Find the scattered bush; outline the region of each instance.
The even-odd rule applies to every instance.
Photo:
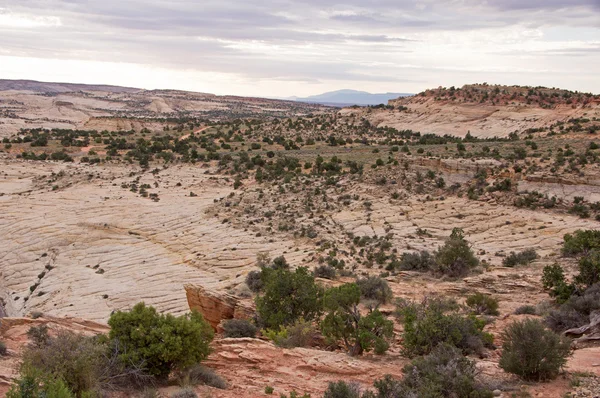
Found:
[[[325,308],[328,312],[321,324],[322,333],[333,341],[342,341],[350,355],[360,355],[365,351],[374,350],[376,354],[383,354],[389,347],[387,340],[393,336],[393,323],[385,318],[378,310],[373,310],[363,317],[358,309],[361,294],[361,290],[356,283],[350,283],[329,289],[325,292],[324,303]]]
[[[361,297],[364,299],[374,301],[378,304],[384,304],[390,301],[393,297],[391,289],[386,281],[380,277],[376,276],[369,276],[367,277],[357,279],[356,283],[360,290]]]
[[[570,342],[554,332],[546,329],[540,321],[529,319],[521,322],[517,321],[510,325],[503,333],[503,349],[499,364],[501,368],[507,372],[515,374],[526,380],[539,381],[554,379],[565,364],[570,353]]]
[[[519,253],[511,252],[509,256],[505,257],[503,260],[503,265],[507,267],[514,267],[518,265],[526,265],[538,258],[537,252],[533,249],[527,249]]]
[[[482,332],[486,322],[473,316],[466,316],[461,314],[455,302],[436,298],[425,298],[421,303],[402,301],[398,302],[398,313],[400,320],[404,323],[403,344],[404,353],[410,357],[429,354],[436,347],[441,344],[449,344],[461,349],[465,353],[469,354],[473,353],[482,354],[484,347],[492,344],[492,335]]]
[[[401,270],[412,271],[419,271],[424,272],[429,271],[435,268],[435,260],[431,254],[427,251],[420,251],[422,252],[410,253],[403,253],[400,259],[399,267]]]
[[[207,367],[197,364],[186,370],[181,378],[184,380],[184,384],[199,385],[201,384],[220,389],[227,389],[227,384],[225,380],[217,374],[211,369]]]
[[[193,389],[188,387],[180,390],[170,395],[171,398],[198,398],[198,396]]]
[[[39,311],[32,311],[30,315],[32,319],[37,319],[43,316],[43,313]]]
[[[6,356],[7,354],[7,347],[5,343],[6,342],[0,341],[0,356]]]
[[[224,337],[231,338],[255,337],[257,330],[256,326],[249,321],[244,319],[229,319],[223,323]]]
[[[373,383],[378,393],[370,397],[379,398],[430,397],[450,397],[491,398],[494,394],[476,381],[477,370],[474,362],[464,357],[458,349],[446,344],[438,346],[430,355],[417,358],[403,369],[405,376],[401,381],[394,380],[389,375]]]
[[[336,275],[336,269],[329,265],[321,265],[317,267],[316,266],[313,272],[314,276],[317,277],[331,280],[335,279]]]
[[[517,315],[525,314],[530,315],[536,315],[537,312],[536,307],[529,305],[524,305],[517,308],[514,313]]]
[[[455,278],[461,277],[467,275],[471,269],[479,264],[479,260],[475,256],[464,236],[464,232],[459,228],[454,228],[450,236],[445,243],[436,253],[435,257],[437,265],[437,271],[442,274]]]
[[[264,388],[265,394],[269,394],[269,395],[273,393],[274,392],[274,388],[271,386],[265,386],[265,390]]]
[[[492,315],[494,316],[499,315],[498,306],[498,300],[489,295],[478,292],[466,298],[466,305],[472,309],[475,314],[482,315]]]
[[[255,271],[250,271],[247,275],[245,280],[246,284],[252,292],[257,293],[261,291],[263,287],[262,275],[262,271],[253,270]]]
[[[360,387],[358,383],[349,383],[342,381],[338,381],[336,382],[329,382],[327,390],[324,393],[323,398],[360,398],[361,394]]]
[[[159,313],[152,307],[148,307],[139,302],[130,312],[119,311],[110,316],[108,323],[111,327],[109,335],[111,339],[119,342],[124,349],[119,358],[125,363],[143,363],[150,374],[165,380],[173,370],[186,368],[194,365],[207,357],[210,352],[209,344],[212,340],[214,333],[211,327],[203,318],[201,314],[195,311],[187,315],[176,317],[170,314],[164,315]]]

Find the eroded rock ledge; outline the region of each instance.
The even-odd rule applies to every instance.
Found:
[[[225,292],[219,292],[207,289],[201,286],[190,284],[186,284],[184,287],[186,291],[187,300],[191,310],[196,310],[202,314],[215,330],[219,330],[219,324],[223,321],[229,319],[248,319],[252,317],[254,311],[250,302],[237,297]]]

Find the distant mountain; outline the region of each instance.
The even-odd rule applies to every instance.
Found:
[[[382,93],[374,94],[362,91],[350,90],[339,90],[302,98],[303,97],[292,97],[287,99],[294,101],[316,103],[326,105],[340,106],[363,105],[370,105],[387,104],[388,100],[413,95],[406,93]]]
[[[0,91],[14,90],[25,91],[30,91],[42,93],[61,93],[81,91],[97,91],[119,93],[127,93],[140,91],[140,89],[135,88],[105,85],[92,85],[84,84],[62,83],[41,82],[30,80],[14,80],[0,79]]]

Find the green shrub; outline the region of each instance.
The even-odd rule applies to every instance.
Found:
[[[600,230],[578,230],[571,234],[564,235],[564,239],[562,253],[566,256],[586,255],[593,249],[600,249]]]
[[[305,267],[300,267],[293,271],[280,267],[276,269],[263,268],[264,295],[256,297],[257,311],[261,322],[267,329],[278,329],[281,325],[287,326],[302,318],[308,321],[312,320],[322,312],[322,300],[323,290],[315,284],[314,277]]]
[[[334,341],[342,341],[350,355],[359,355],[366,351],[374,350],[378,354],[384,353],[389,347],[387,340],[393,336],[393,323],[385,318],[378,310],[373,310],[363,317],[358,309],[361,293],[360,289],[356,283],[350,283],[328,289],[325,293],[324,302],[325,308],[328,312],[321,324],[321,330],[325,336]]]
[[[257,293],[261,291],[263,287],[262,275],[262,271],[253,270],[255,271],[250,271],[247,275],[245,281],[246,284],[252,292]]]
[[[437,347],[429,355],[415,359],[403,368],[404,378],[398,382],[388,375],[374,383],[376,393],[369,396],[364,394],[363,398],[393,398],[416,397],[428,397],[437,398],[448,397],[491,398],[494,394],[476,381],[477,370],[474,362],[463,356],[459,349],[446,344]]]
[[[274,388],[271,386],[265,386],[265,390],[264,388],[265,394],[269,394],[269,395],[273,393],[274,392]]]
[[[336,269],[333,267],[329,265],[322,265],[315,267],[315,268],[313,272],[314,276],[317,277],[331,280],[335,279],[336,275]]]
[[[211,327],[203,318],[201,314],[195,311],[187,315],[176,317],[170,314],[164,315],[159,313],[152,307],[140,303],[135,305],[131,311],[119,311],[110,316],[108,323],[111,328],[109,335],[111,339],[119,342],[124,348],[119,358],[124,362],[143,363],[150,374],[163,379],[168,377],[172,370],[183,369],[196,364],[207,357],[210,352],[209,344],[212,340],[214,333]]]
[[[471,269],[479,264],[479,260],[475,256],[464,236],[464,232],[459,228],[454,228],[450,236],[445,243],[436,253],[435,257],[437,265],[436,270],[440,273],[453,278],[463,277],[469,273]]]
[[[482,315],[492,315],[494,316],[499,315],[498,306],[498,300],[489,295],[478,292],[474,294],[467,297],[466,301],[466,305],[472,309],[475,314]]]
[[[440,344],[449,344],[461,349],[465,353],[471,353],[482,354],[484,347],[492,344],[492,335],[482,332],[486,322],[473,316],[462,315],[455,304],[447,300],[436,298],[425,298],[421,303],[400,301],[398,307],[398,315],[404,324],[403,343],[403,349],[405,354],[410,357],[428,354]]]
[[[23,365],[20,372],[20,376],[15,381],[15,383],[6,394],[6,398],[36,398],[40,397],[55,398],[74,398],[75,396],[68,387],[66,383],[59,376],[46,374],[37,369],[27,365]]]
[[[536,307],[529,305],[524,305],[517,308],[514,313],[517,315],[525,314],[530,315],[536,315],[537,312]]]
[[[533,249],[527,249],[519,253],[511,252],[509,256],[508,256],[503,259],[503,265],[507,267],[513,267],[519,265],[526,265],[538,258],[537,252]]]
[[[542,280],[543,287],[547,290],[549,290],[549,294],[553,297],[560,303],[564,302],[569,299],[576,289],[573,283],[567,283],[563,268],[557,264],[544,266]]]
[[[499,364],[501,368],[507,372],[515,374],[526,380],[540,381],[554,379],[565,364],[570,353],[570,342],[559,335],[545,328],[541,321],[529,319],[521,322],[517,321],[510,325],[503,333],[503,349]]]
[[[361,298],[368,300],[374,301],[379,304],[384,304],[390,301],[393,297],[391,289],[386,281],[380,277],[376,276],[367,276],[369,277],[361,278],[357,279],[356,283],[360,290]]]
[[[593,285],[600,282],[600,250],[591,250],[586,256],[581,258],[578,265],[579,273],[574,280],[576,284],[581,285],[584,289]]]
[[[424,272],[429,271],[435,268],[435,260],[431,254],[427,251],[420,251],[422,252],[410,253],[403,253],[400,259],[399,267],[401,270],[412,271],[417,271]]]
[[[0,356],[6,356],[7,354],[7,347],[5,343],[6,342],[0,341]]]
[[[224,337],[231,338],[254,337],[256,336],[257,328],[250,321],[243,319],[230,319],[223,322]]]
[[[327,390],[324,393],[323,398],[361,398],[360,386],[356,383],[349,383],[342,381],[335,382],[329,382]]]

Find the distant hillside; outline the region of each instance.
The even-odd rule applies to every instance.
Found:
[[[100,91],[118,93],[131,93],[139,91],[141,90],[137,88],[124,87],[107,85],[91,85],[85,84],[63,83],[42,82],[30,80],[14,80],[0,79],[0,91],[14,90],[23,91],[30,91],[44,93],[63,93],[81,91]]]
[[[596,95],[552,88],[491,85],[485,84],[474,84],[457,87],[431,89],[407,98],[399,98],[388,102],[391,107],[380,109],[348,108],[340,110],[340,115],[352,115],[365,118],[373,125],[380,127],[392,127],[398,130],[410,129],[425,134],[450,135],[464,137],[468,133],[478,138],[508,137],[510,133],[530,133],[534,131],[560,131],[563,124],[572,121],[578,126],[576,130],[583,134],[592,134],[599,130],[595,120],[600,119],[600,96]]]
[[[407,93],[382,93],[374,94],[362,91],[350,90],[340,90],[307,97],[292,97],[291,100],[337,106],[364,105],[370,105],[387,104],[389,100],[412,95]]]

